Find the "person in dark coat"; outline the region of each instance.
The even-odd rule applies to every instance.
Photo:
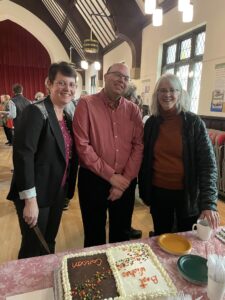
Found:
[[[217,170],[215,157],[212,145],[203,121],[196,115],[186,110],[188,106],[186,94],[182,89],[181,83],[177,76],[167,73],[160,78],[156,84],[152,100],[151,111],[152,115],[146,122],[144,130],[144,156],[139,175],[139,191],[141,199],[150,207],[150,211],[153,219],[155,235],[177,231],[186,231],[191,230],[192,226],[196,222],[198,218],[206,218],[213,229],[219,225],[219,216],[217,210]]]
[[[22,113],[21,119],[18,125],[15,129],[15,136],[13,154],[14,172],[9,193],[7,198],[14,201],[18,216],[22,237],[22,241],[18,257],[23,258],[42,255],[46,253],[42,248],[32,228],[37,224],[42,232],[48,244],[51,253],[55,252],[55,240],[60,223],[65,197],[72,198],[74,194],[75,185],[78,161],[74,145],[72,130],[72,120],[69,115],[64,112],[65,105],[71,101],[75,95],[76,85],[76,71],[66,62],[52,64],[49,69],[48,84],[50,92],[49,96],[43,100],[26,107]]]
[[[23,96],[23,87],[21,84],[15,83],[17,84],[14,84],[12,89],[14,94],[14,97],[11,99],[15,105],[16,109],[16,116],[13,121],[14,123],[14,128],[16,128],[21,116],[22,112],[26,106],[30,105],[31,103],[28,99]]]

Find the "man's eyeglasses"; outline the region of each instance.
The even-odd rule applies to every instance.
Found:
[[[172,94],[173,94],[173,95],[179,92],[179,90],[177,89],[172,89],[174,88],[168,89],[160,88],[158,91],[158,93],[163,94],[169,94],[167,93]]]
[[[67,83],[67,82],[63,80],[58,80],[60,81],[56,81],[55,84],[56,84],[61,88],[63,88],[67,86],[68,84],[69,88],[75,89],[77,85],[75,84],[77,83],[71,82]]]
[[[115,78],[120,79],[124,79],[125,82],[129,82],[130,81],[130,77],[126,75],[123,75],[122,73],[115,71],[110,72],[106,73],[106,75],[111,74],[113,74]]]

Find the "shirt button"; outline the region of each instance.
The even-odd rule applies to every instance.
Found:
[[[116,153],[117,152],[120,150],[116,149]]]
[[[117,138],[117,136],[114,137]]]

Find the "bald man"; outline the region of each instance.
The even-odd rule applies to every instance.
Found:
[[[79,198],[82,216],[85,237],[84,242],[85,247],[104,244],[106,243],[106,228],[107,210],[109,215],[109,242],[118,242],[125,241],[130,239],[130,232],[136,180],[142,159],[143,147],[142,139],[143,137],[143,126],[139,108],[133,103],[122,96],[127,88],[130,78],[129,68],[124,64],[118,63],[111,66],[104,76],[105,84],[104,89],[99,93],[92,95],[82,97],[77,106],[73,122],[73,126],[76,146],[80,162],[80,167],[78,181]]]

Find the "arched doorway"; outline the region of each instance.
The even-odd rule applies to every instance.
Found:
[[[48,69],[51,63],[50,57],[48,53],[41,43],[31,34],[21,26],[9,20],[5,20],[0,23],[0,94],[7,94],[12,95],[12,85],[15,83],[19,83],[23,85],[24,89],[24,94],[27,98],[32,100],[36,91],[41,91],[45,93],[45,88],[44,83]]]

